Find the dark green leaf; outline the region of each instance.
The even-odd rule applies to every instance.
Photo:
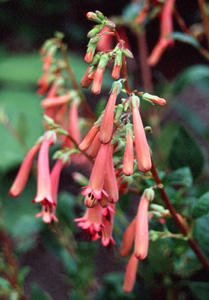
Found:
[[[189,167],[192,173],[194,179],[195,179],[201,174],[204,164],[204,157],[201,149],[198,145],[194,138],[191,135],[183,126],[179,126],[178,131],[177,129],[176,135],[173,141],[172,147],[169,156],[169,163],[172,170],[175,170],[184,167]]]
[[[200,48],[200,45],[194,37],[188,35],[181,32],[173,32],[170,36],[172,39],[177,40],[181,42],[189,44],[198,49]]]
[[[199,198],[194,205],[192,214],[194,218],[199,218],[209,213],[209,192],[206,193]]]
[[[209,292],[209,283],[207,282],[196,282],[192,281],[188,283],[188,285],[191,291],[196,298],[200,300],[208,300]]]
[[[174,95],[178,94],[183,90],[189,85],[191,84],[195,84],[205,78],[209,78],[209,67],[205,65],[196,65],[186,69],[186,71],[184,71],[178,76],[176,78],[172,84],[172,90]]]
[[[200,248],[203,254],[207,259],[209,262],[209,214],[205,216],[197,219],[195,223],[194,232],[194,237],[197,241]]]
[[[165,184],[176,185],[182,185],[187,187],[191,187],[193,181],[191,172],[189,168],[188,167],[184,167],[176,170],[170,173],[166,178]]]
[[[41,289],[38,285],[34,283],[31,288],[31,292],[32,300],[53,300],[53,298],[47,293],[41,290]]]

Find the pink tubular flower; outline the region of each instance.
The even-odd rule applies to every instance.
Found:
[[[106,193],[107,191],[108,196],[107,198],[108,202],[115,203],[117,202],[119,198],[117,182],[114,169],[113,160],[113,146],[111,146],[108,155],[106,165],[106,172],[104,180],[104,186]]]
[[[110,58],[109,57],[107,54],[103,54],[100,58],[96,71],[94,76],[93,83],[91,91],[95,94],[99,94],[101,90],[103,75],[105,69],[107,64],[108,63]]]
[[[93,81],[92,90],[91,88],[92,93],[97,94],[99,94],[101,90],[102,82],[103,78],[104,68],[101,68],[97,67]]]
[[[133,140],[129,131],[127,133],[127,138],[125,151],[123,161],[123,173],[127,176],[131,176],[129,175],[133,174],[134,158]]]
[[[41,101],[41,106],[44,108],[48,108],[58,106],[60,106],[67,103],[70,99],[70,95],[68,94],[64,95],[51,97],[50,98],[48,97],[45,99]]]
[[[113,227],[114,219],[114,213],[115,213],[114,209],[115,205],[113,204],[109,204],[109,205],[111,209],[109,211],[107,207],[108,213],[108,215],[104,216],[103,214],[102,217],[102,222],[103,226],[102,237],[101,241],[103,246],[109,246],[111,244],[115,244],[115,242],[112,236]]]
[[[31,167],[36,154],[39,151],[41,144],[37,144],[29,151],[24,160],[20,168],[13,184],[11,188],[10,187],[9,195],[13,197],[18,197],[22,192],[26,185]]]
[[[134,218],[130,224],[128,226],[123,236],[122,244],[120,250],[120,255],[123,257],[129,256],[128,255],[131,249],[134,239],[136,227],[136,218]]]
[[[118,95],[121,89],[121,83],[115,82],[114,81],[112,88],[110,97],[109,97],[107,105],[105,109],[104,116],[103,116],[100,128],[100,139],[101,143],[105,144],[109,142],[111,139],[113,131],[114,111],[117,95]]]
[[[128,293],[130,293],[133,289],[135,283],[137,271],[138,264],[138,260],[134,254],[132,254],[127,265],[126,269],[124,282],[123,287],[123,292]]]
[[[47,132],[44,137],[44,139],[41,146],[38,158],[38,171],[37,190],[37,194],[34,200],[33,199],[33,203],[40,202],[45,205],[49,204],[50,205],[56,205],[52,197],[51,184],[50,172],[49,165],[49,156],[48,158],[49,147],[53,144],[55,139],[53,135],[49,137],[49,133]]]
[[[95,158],[97,155],[100,148],[101,144],[99,140],[99,131],[98,131],[88,151],[88,155],[93,158]]]
[[[102,30],[100,31],[100,35],[103,35],[102,39],[97,43],[97,50],[100,52],[106,52],[112,48],[112,43],[114,38],[112,34],[111,35],[112,31],[110,28],[104,26]]]
[[[98,200],[102,198],[102,193],[106,194],[106,193],[103,189],[104,180],[106,165],[109,150],[110,144],[101,144],[101,145],[92,170],[89,182],[89,185],[83,190],[82,195],[84,195],[89,198],[94,199],[98,199]]]
[[[55,204],[56,205],[51,206],[50,204],[43,204],[42,206],[42,210],[40,213],[36,214],[36,217],[42,217],[44,223],[51,223],[52,221],[57,222],[58,222],[58,220],[55,215],[56,210],[57,198],[57,194],[59,182],[60,174],[63,167],[65,167],[61,159],[58,159],[53,168],[51,174],[51,184],[52,194],[52,198]]]
[[[173,30],[173,25],[172,18],[173,8],[175,0],[167,0],[164,5],[161,14],[161,29],[160,36],[159,40],[156,45],[149,57],[148,60],[148,64],[152,66],[156,65],[160,59],[163,53],[167,47],[173,45],[173,39],[169,37]]]
[[[43,95],[45,94],[49,87],[49,85],[48,81],[49,75],[48,73],[44,73],[40,79],[38,81],[38,95],[42,96]]]
[[[93,141],[96,135],[99,131],[98,125],[96,125],[98,124],[94,125],[85,137],[81,143],[80,142],[79,149],[80,151],[84,151],[88,149]]]
[[[151,188],[145,190],[141,198],[138,208],[136,220],[135,244],[134,250],[135,256],[140,260],[141,260],[145,259],[147,255],[148,249],[149,238],[148,235],[148,210],[149,202],[153,200],[154,196],[154,192]]]
[[[138,169],[142,172],[146,173],[147,172],[151,169],[152,165],[149,147],[147,141],[143,125],[138,107],[139,101],[138,97],[134,96],[133,96],[135,100],[136,104],[132,102],[133,125],[134,126],[135,146],[136,156],[138,165]]]
[[[87,70],[84,75],[82,79],[81,80],[80,85],[81,83],[81,87],[86,88],[88,88],[91,84],[93,80],[94,79],[90,79],[88,75],[89,75],[89,71],[91,67],[88,67]]]
[[[166,100],[157,96],[149,94],[150,93],[145,93],[142,95],[142,99],[153,103],[158,105],[163,106],[166,104]]]
[[[85,213],[83,217],[82,218],[78,218],[73,221],[78,222],[78,227],[80,227],[84,230],[88,230],[88,233],[92,236],[94,237],[97,232],[98,234],[101,230],[103,226],[102,221],[102,208],[99,203],[94,207],[91,208],[87,208]]]

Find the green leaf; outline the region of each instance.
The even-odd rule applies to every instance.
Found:
[[[195,179],[201,174],[204,164],[204,157],[201,149],[198,145],[194,138],[191,135],[183,126],[179,126],[178,131],[177,129],[176,135],[173,141],[172,147],[169,156],[169,164],[172,170],[175,170],[184,167],[189,167],[192,173],[194,179]]]
[[[170,37],[175,40],[185,43],[189,44],[198,49],[200,48],[200,45],[194,37],[188,35],[181,32],[174,32],[168,37]]]
[[[209,262],[209,214],[206,215],[206,216],[199,218],[196,220],[194,230],[194,237],[196,240],[203,254]]]
[[[32,290],[31,292],[32,300],[53,300],[53,298],[47,293],[41,290],[41,289],[37,284],[33,283],[32,286],[31,290]]]
[[[178,76],[176,78],[173,82],[172,85],[172,93],[175,95],[179,94],[181,91],[185,89],[188,85],[195,84],[201,81],[202,79],[209,78],[209,66],[203,65],[196,65],[186,69],[186,71],[184,71]]]
[[[182,185],[187,187],[191,187],[192,185],[193,180],[192,178],[192,174],[190,170],[190,168],[186,167],[175,170],[175,171],[172,172],[167,176],[165,181],[164,184],[177,185]]]
[[[206,193],[199,198],[195,203],[193,207],[193,211],[192,214],[195,219],[196,217],[196,219],[201,217],[209,213],[209,192]]]
[[[209,286],[208,282],[200,282],[196,281],[198,282],[193,281],[192,283],[192,281],[188,283],[188,285],[191,291],[196,298],[200,300],[208,300],[209,290]]]

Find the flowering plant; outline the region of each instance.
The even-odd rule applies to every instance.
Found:
[[[173,14],[185,29],[185,25],[174,7],[175,0],[165,1],[142,1],[133,20],[139,44],[144,43],[145,48],[140,51],[143,86],[140,90],[131,83],[127,65],[134,59],[128,39],[121,29],[120,20],[108,19],[99,11],[87,12],[87,18],[97,24],[88,33],[89,40],[84,60],[88,65],[79,85],[75,77],[68,58],[66,45],[63,41],[64,37],[61,33],[56,33],[55,37],[46,41],[40,51],[43,62],[43,74],[38,82],[38,94],[45,97],[41,102],[44,116],[44,133],[27,153],[14,181],[9,191],[10,196],[18,198],[26,186],[31,168],[37,178],[37,192],[31,202],[42,210],[36,214],[36,218],[40,217],[54,231],[57,241],[67,252],[60,252],[62,259],[68,251],[69,277],[73,274],[72,265],[77,259],[76,250],[81,251],[71,230],[75,230],[78,235],[82,232],[84,238],[93,241],[100,240],[102,245],[110,250],[117,247],[122,257],[128,257],[123,284],[123,292],[132,293],[139,274],[145,279],[150,273],[154,281],[158,273],[173,282],[174,275],[189,278],[190,272],[194,273],[200,270],[209,271],[208,254],[197,235],[201,226],[208,221],[203,217],[208,215],[208,192],[204,193],[193,205],[192,200],[192,181],[197,179],[201,174],[201,166],[204,160],[202,152],[186,129],[179,127],[177,135],[173,137],[169,158],[170,171],[160,170],[163,147],[159,150],[155,143],[165,142],[159,134],[163,114],[169,107],[169,96],[164,90],[158,97],[153,90],[150,66],[156,65],[167,48],[174,45],[174,40],[180,38],[173,30]],[[77,170],[71,174],[74,181],[81,186],[78,202],[66,197],[69,202],[67,207],[63,209],[58,192],[60,176],[70,165]],[[99,97],[105,80],[104,76],[110,69],[112,81],[107,102],[97,115],[91,109],[85,96],[84,89],[91,87],[91,93]],[[154,16],[160,16],[160,38],[148,57],[146,49],[146,40],[142,31],[147,20]],[[22,300],[26,298],[20,284],[16,283],[18,270],[9,248],[10,259],[5,258],[6,263],[12,266],[13,275],[3,269],[3,275]],[[191,43],[198,42],[187,29],[181,38]],[[5,230],[1,229],[2,243],[9,247]],[[198,45],[201,55],[208,59],[208,50]],[[125,209],[131,198],[132,211],[126,215]],[[70,204],[73,211],[70,218],[65,216]],[[161,283],[163,287],[171,292],[171,283]],[[50,169],[51,151],[55,161]],[[83,266],[77,262],[77,269],[80,273]],[[85,287],[87,291],[93,285],[90,281]],[[167,278],[165,274],[168,267],[172,269]],[[79,202],[84,209],[83,214],[78,207]],[[37,167],[32,167],[37,155]],[[70,281],[73,288],[79,283]],[[59,226],[64,215],[64,226]],[[138,287],[133,291],[138,296]],[[162,255],[162,266],[158,259]],[[73,222],[77,223],[77,230]]]

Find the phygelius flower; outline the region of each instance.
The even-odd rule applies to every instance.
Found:
[[[50,97],[48,97],[41,101],[41,106],[44,108],[48,108],[52,107],[59,106],[66,104],[70,100],[70,96],[69,94],[65,94],[65,95]]]
[[[130,130],[133,129],[129,126],[128,125],[127,131],[127,135],[125,151],[123,161],[123,173],[127,176],[131,176],[129,175],[133,174],[134,160],[134,155],[133,140]],[[129,127],[130,127],[130,129],[129,131]]]
[[[107,159],[110,146],[110,144],[101,144],[98,154],[95,160],[94,166],[93,166],[89,181],[89,185],[83,189],[82,195],[85,195],[87,199],[84,201],[87,203],[91,203],[91,206],[94,206],[94,203],[96,199],[98,200],[102,198],[102,193],[107,194],[103,189],[105,172]]]
[[[42,210],[40,213],[36,214],[36,217],[42,217],[43,221],[46,223],[51,223],[52,221],[57,222],[58,222],[58,219],[57,219],[55,214],[56,210],[57,199],[58,187],[59,183],[60,175],[62,168],[66,166],[66,164],[63,164],[62,160],[60,159],[58,159],[53,168],[51,172],[50,179],[51,177],[51,184],[52,198],[55,204],[56,205],[51,206],[51,204],[45,203],[42,206]]]
[[[132,104],[133,124],[134,128],[135,144],[135,148],[137,161],[138,165],[138,169],[142,172],[146,173],[147,172],[151,169],[152,165],[150,152],[145,133],[144,129],[139,110],[139,98],[134,95],[130,98],[132,98]]]
[[[135,256],[140,260],[142,260],[146,258],[148,250],[149,237],[148,230],[148,208],[150,201],[152,201],[154,197],[154,193],[153,189],[149,188],[150,189],[145,189],[145,190],[141,198],[138,208],[136,220],[136,229],[135,233],[134,250]]]
[[[119,200],[118,187],[115,173],[114,169],[113,158],[113,146],[111,146],[108,155],[106,165],[106,171],[104,181],[104,188],[108,195],[107,200],[109,201],[107,202],[115,203]]]
[[[172,20],[173,8],[175,0],[167,0],[164,5],[161,14],[161,24],[160,37],[156,45],[153,50],[148,59],[148,64],[152,66],[156,65],[157,64],[166,48],[173,45],[173,40],[170,36],[173,30],[173,24]]]
[[[123,287],[123,292],[128,293],[130,293],[132,290],[134,286],[136,278],[138,264],[138,260],[134,254],[134,252],[131,256],[127,265],[125,275]]]
[[[105,109],[104,116],[103,116],[100,128],[100,139],[101,143],[105,143],[104,144],[109,142],[112,136],[113,128],[114,114],[114,110],[117,96],[120,92],[122,87],[120,80],[118,81],[113,83],[110,97],[109,97],[107,105]]]
[[[126,229],[125,233],[124,233],[120,250],[120,255],[123,257],[129,256],[128,255],[132,247],[132,246],[134,240],[136,227],[136,218],[134,218],[131,223],[130,223]]]
[[[82,218],[78,218],[73,221],[78,222],[78,227],[80,227],[84,230],[88,230],[87,231],[92,237],[91,239],[95,240],[96,239],[100,236],[97,235],[99,234],[103,226],[102,221],[102,208],[99,203],[94,207],[90,208],[87,208],[85,213],[83,217]]]
[[[114,220],[114,215],[115,211],[114,210],[115,204],[110,203],[108,207],[102,210],[104,211],[104,210],[108,212],[108,214],[102,214],[102,222],[103,226],[101,242],[102,242],[102,245],[106,247],[112,244],[113,244],[114,246],[115,242],[112,236],[112,235]]]
[[[84,151],[88,149],[91,145],[96,135],[99,131],[99,128],[97,124],[93,126],[87,134],[81,143],[80,142],[79,149],[80,151]]]
[[[41,144],[36,144],[36,145],[32,147],[32,148],[28,153],[25,158],[20,168],[13,184],[11,188],[10,187],[9,195],[13,197],[18,197],[22,192],[27,182],[32,165],[34,159],[36,155],[40,148]]]
[[[92,90],[91,88],[92,93],[97,94],[99,94],[101,90],[103,75],[105,69],[108,62],[109,62],[109,58],[107,54],[103,54],[100,59],[99,62],[98,66],[95,73],[93,81]]]
[[[37,182],[37,194],[34,200],[33,199],[33,203],[40,202],[42,203],[40,204],[45,204],[55,205],[55,203],[52,197],[51,182],[49,164],[49,148],[55,141],[55,136],[53,132],[47,132],[45,133],[43,143],[42,141],[41,147],[39,152],[37,168],[38,175]]]

